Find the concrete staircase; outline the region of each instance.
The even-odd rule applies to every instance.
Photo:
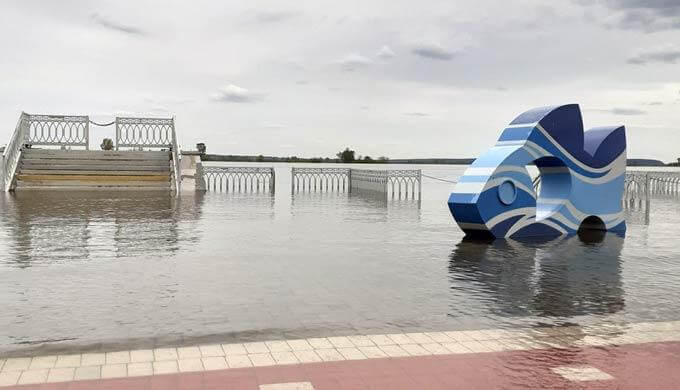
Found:
[[[171,189],[171,179],[172,156],[170,151],[98,151],[39,149],[32,148],[23,151],[16,175],[16,190],[35,189],[151,189],[156,190]]]

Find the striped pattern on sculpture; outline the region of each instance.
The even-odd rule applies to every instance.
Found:
[[[626,142],[624,126],[594,128],[584,132],[580,109],[576,103],[553,107],[543,107],[530,110],[518,116],[505,128],[496,144],[474,162],[460,179],[448,201],[449,208],[459,226],[469,235],[483,235],[497,238],[539,236],[553,236],[575,233],[582,227],[621,232],[625,231],[621,200],[624,185],[626,162]],[[530,175],[526,167],[534,163],[541,176],[541,190],[537,197]]]

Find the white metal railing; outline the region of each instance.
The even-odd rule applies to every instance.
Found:
[[[175,142],[174,137],[174,118],[145,118],[117,117],[115,121],[116,129],[116,150],[127,147],[134,148],[157,148],[170,147]]]
[[[28,115],[28,125],[26,137],[26,143],[33,145],[83,147],[89,150],[89,118],[85,116],[47,115],[33,115]]]
[[[202,167],[202,176],[205,183],[205,189],[213,191],[234,192],[260,192],[268,191],[273,194],[275,191],[275,172],[273,167],[223,167],[211,166],[209,167]]]
[[[345,192],[349,187],[349,168],[301,168],[293,167],[291,171],[291,192],[310,191]]]
[[[345,168],[292,168],[291,189],[293,193],[304,191],[347,192],[367,190],[376,192],[396,198],[421,198],[422,174],[421,170],[380,170]]]
[[[6,146],[2,156],[2,176],[0,185],[2,190],[6,192],[11,190],[16,170],[20,160],[21,154],[26,142],[28,125],[28,115],[22,112],[11,139]]]

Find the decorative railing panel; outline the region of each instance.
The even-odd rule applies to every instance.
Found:
[[[81,146],[89,150],[89,118],[85,116],[45,115],[28,115],[28,126],[26,142],[32,145],[59,146]]]
[[[293,193],[300,192],[314,192],[318,191],[335,192],[371,191],[395,198],[420,198],[421,194],[422,174],[420,170],[383,170],[336,168],[292,168],[291,188]]]
[[[202,167],[202,172],[205,183],[206,190],[214,191],[233,192],[263,192],[268,191],[273,194],[275,191],[275,173],[274,168],[264,167],[212,167]]]
[[[293,167],[292,170],[291,182],[292,192],[316,191],[339,192],[346,192],[349,188],[349,168],[299,168]]]
[[[174,134],[174,119],[170,118],[141,118],[117,117],[115,122],[116,126],[116,149],[128,147],[135,148],[168,148],[173,146]]]
[[[421,170],[389,170],[387,179],[388,181],[388,190],[393,198],[415,198],[416,194],[419,200],[421,195],[422,175]]]

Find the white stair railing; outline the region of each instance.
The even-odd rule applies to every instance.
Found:
[[[10,141],[6,146],[2,156],[2,176],[0,184],[1,188],[5,193],[9,191],[13,188],[14,177],[21,157],[21,153],[26,143],[28,133],[29,121],[29,115],[22,112],[14,132]]]

